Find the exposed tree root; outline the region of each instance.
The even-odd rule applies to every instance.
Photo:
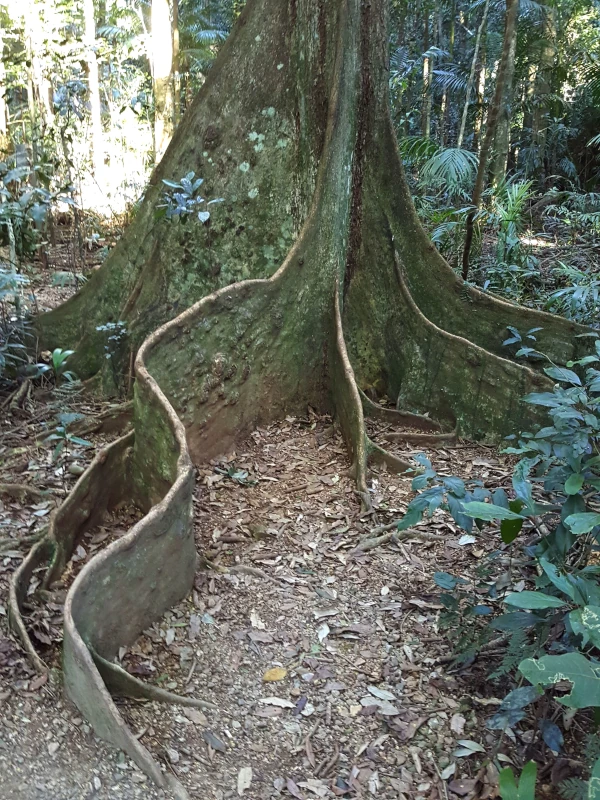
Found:
[[[33,534],[25,536],[21,536],[17,539],[9,537],[0,538],[0,554],[4,553],[10,550],[14,550],[15,547],[22,547],[26,545],[30,546],[39,541],[45,537],[47,528],[45,528]]]
[[[37,489],[37,488],[24,484],[8,483],[0,483],[0,496],[9,496],[24,503],[28,500],[33,500],[37,502],[47,499],[52,496],[52,492]]]
[[[71,426],[70,430],[79,435],[88,435],[91,433],[96,433],[113,434],[122,432],[131,425],[133,418],[133,401],[128,401],[121,404],[110,407],[93,418],[86,418],[75,423]]]
[[[54,551],[54,545],[47,534],[43,539],[34,546],[13,575],[9,587],[8,613],[9,623],[14,634],[18,637],[34,668],[40,674],[48,672],[48,667],[38,654],[31,640],[21,612],[22,605],[27,595],[28,588],[35,571],[44,564],[48,564]]]
[[[12,410],[23,406],[29,395],[31,388],[31,381],[28,378],[19,385],[17,389],[0,404],[0,409],[8,408]]]
[[[342,326],[339,285],[336,281],[334,304],[335,336],[334,350],[331,364],[333,397],[342,433],[352,457],[357,494],[361,501],[362,511],[369,511],[372,505],[367,486],[367,466],[370,444],[367,436],[361,399],[347,351]]]
[[[454,431],[447,433],[434,434],[401,432],[395,432],[387,431],[381,435],[385,440],[393,442],[404,442],[408,444],[414,444],[419,446],[440,447],[456,442],[458,434]]]
[[[403,473],[413,469],[413,466],[408,462],[396,456],[373,442],[369,438],[368,443],[368,459],[379,464],[385,464],[390,471],[394,473]]]
[[[212,710],[218,710],[218,706],[210,702],[188,696],[179,695],[147,683],[135,677],[118,665],[108,661],[100,656],[90,648],[93,660],[105,684],[112,694],[138,699],[143,699],[165,703]]]
[[[440,431],[441,427],[439,423],[432,419],[424,415],[416,414],[400,410],[382,406],[372,401],[363,391],[359,389],[363,409],[365,417],[387,422],[402,427],[407,427],[422,431]]]

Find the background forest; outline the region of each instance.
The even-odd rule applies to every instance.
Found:
[[[534,799],[549,796],[559,782],[564,798],[599,798],[600,760],[597,737],[600,703],[600,474],[600,96],[600,2],[596,0],[390,0],[389,75],[391,115],[414,206],[431,240],[463,282],[453,285],[465,305],[480,297],[471,286],[507,301],[488,327],[503,356],[539,370],[522,372],[547,390],[524,395],[540,424],[529,433],[513,429],[500,454],[489,442],[466,442],[456,415],[453,428],[407,407],[407,430],[393,432],[387,423],[402,404],[364,379],[358,406],[377,411],[361,435],[383,465],[357,499],[331,417],[318,410],[255,430],[243,456],[214,459],[201,475],[202,502],[210,506],[237,505],[238,528],[214,528],[204,505],[196,504],[197,524],[207,557],[188,606],[182,605],[136,649],[119,648],[119,663],[153,682],[158,662],[193,677],[184,656],[173,668],[171,645],[184,649],[219,619],[223,586],[241,564],[231,564],[231,544],[261,550],[266,543],[282,552],[258,563],[278,569],[290,555],[291,585],[323,570],[318,603],[339,601],[324,557],[340,558],[342,581],[357,577],[364,609],[378,601],[398,616],[405,608],[390,594],[415,598],[420,616],[399,647],[400,634],[360,651],[383,668],[354,707],[359,726],[378,714],[389,718],[378,746],[391,734],[418,751],[414,767],[398,769],[389,797]],[[84,311],[100,345],[98,378],[109,399],[87,393],[69,341],[37,353],[37,313],[56,308],[91,280],[133,218],[155,221],[168,263],[176,236],[202,242],[198,250],[172,250],[192,276],[181,284],[190,294],[169,307],[170,320],[195,301],[194,272],[206,271],[212,291],[233,280],[220,261],[219,244],[248,241],[261,278],[273,276],[298,233],[288,219],[253,246],[248,202],[265,205],[269,194],[246,180],[254,157],[278,159],[289,141],[249,130],[231,179],[241,195],[216,197],[208,173],[215,167],[208,149],[202,154],[204,174],[160,174],[149,211],[142,204],[150,178],[245,5],[238,0],[9,0],[0,9],[0,411],[10,424],[0,436],[0,462],[8,477],[0,492],[18,502],[0,506],[0,523],[9,530],[0,551],[20,564],[19,547],[47,542],[55,533],[39,524],[52,506],[65,516],[96,450],[131,423],[136,350],[149,332],[166,320],[119,303],[132,318],[116,316],[94,296]],[[32,571],[16,606],[25,621],[19,634],[36,669],[60,662],[62,605]],[[376,626],[334,627],[338,610],[302,607],[308,592],[285,610],[313,615],[320,625],[312,649],[302,641],[284,657],[319,673],[319,653],[340,654],[326,638],[372,636]],[[270,781],[277,789],[302,798],[299,787],[346,795],[359,784],[359,772],[342,771],[334,722],[335,758],[315,758],[310,732],[293,754],[306,752],[314,784]],[[438,724],[464,739],[437,741],[435,772],[420,774],[437,727],[419,709],[423,673],[430,672],[432,690],[446,691],[449,711]],[[262,684],[290,679],[283,660],[253,687],[256,703],[270,705],[260,720],[312,707],[297,680],[289,699],[260,698]],[[586,328],[558,322],[568,358],[561,361],[540,344],[543,328],[519,323],[532,318],[552,327],[557,318],[528,314],[514,304],[559,315]],[[270,513],[306,487],[315,507],[298,514],[290,547],[312,551],[303,562],[283,549],[291,520]],[[64,587],[110,535],[101,528],[66,556]],[[294,440],[294,452],[315,445],[302,484],[272,460],[296,461],[285,449]],[[223,380],[236,375],[217,351],[214,380],[196,391],[202,404]],[[254,608],[251,657],[274,642]],[[327,532],[338,537],[330,548],[305,520],[310,516],[339,520]],[[402,590],[386,570],[400,551],[412,576]],[[527,384],[506,370],[494,384],[520,398]],[[462,350],[445,359],[468,400]],[[223,647],[218,639],[212,654],[207,644],[203,676],[218,674]],[[406,717],[391,703],[410,686],[415,671],[413,703]],[[119,536],[139,519],[139,510],[129,507],[118,522]],[[274,612],[261,588],[251,598],[265,619]],[[274,525],[258,527],[245,502],[260,495],[259,516]],[[209,730],[207,757],[226,753],[226,745]],[[239,570],[249,581],[271,578],[253,565]],[[169,769],[179,777],[180,752],[167,747]],[[425,551],[428,571],[407,552],[417,542]],[[239,796],[251,787],[252,770],[237,775]],[[380,788],[376,770],[362,780],[374,796]],[[148,273],[141,272],[131,296],[134,305]],[[317,710],[331,724],[329,698]],[[277,113],[270,105],[258,111],[267,122]],[[479,709],[459,693],[482,695]],[[374,763],[373,748],[352,743]],[[282,481],[284,500],[268,495]],[[237,659],[243,646],[236,640],[229,655]],[[450,303],[448,290],[440,304],[442,318]],[[41,689],[29,672],[23,683]],[[520,417],[516,398],[510,424]],[[228,780],[240,766],[233,757]],[[472,427],[478,440],[489,432]]]
[[[417,208],[437,247],[456,268],[481,288],[594,325],[598,294],[596,238],[600,227],[600,12],[598,4],[575,0],[461,3],[393,1],[390,43],[390,83],[393,116]],[[197,0],[138,2],[31,2],[0,5],[2,60],[0,71],[1,230],[10,251],[1,268],[4,287],[37,277],[29,256],[47,259],[45,243],[54,236],[51,212],[73,208],[71,274],[57,268],[56,283],[83,281],[84,243],[92,249],[134,212],[154,164],[160,159],[179,119],[200,86],[243,3],[232,0]],[[28,266],[19,279],[8,274],[26,262]]]

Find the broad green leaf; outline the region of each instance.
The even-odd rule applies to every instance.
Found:
[[[565,492],[569,495],[573,495],[578,494],[583,486],[584,480],[584,476],[580,473],[574,473],[569,477],[565,483]]]
[[[435,583],[443,589],[450,591],[454,590],[458,582],[457,578],[446,572],[435,572],[433,578]]]
[[[74,435],[69,435],[69,441],[74,444],[85,447],[87,447],[91,446],[91,442],[90,442],[79,437],[73,436]]]
[[[522,528],[523,522],[522,518],[515,520],[502,520],[500,526],[501,539],[506,544],[512,543],[518,536]]]
[[[499,789],[502,800],[519,800],[515,777],[511,767],[506,767],[499,772]]]
[[[549,720],[545,719],[539,721],[539,727],[544,741],[550,749],[557,753],[560,752],[564,744],[564,738],[561,729],[554,723]]]
[[[522,609],[537,610],[552,608],[558,608],[565,605],[565,601],[559,599],[541,592],[529,591],[524,591],[520,592],[513,592],[507,595],[504,599],[505,603]]]
[[[575,593],[572,585],[565,576],[561,575],[556,567],[553,563],[542,557],[539,560],[540,565],[552,583],[562,592],[572,599],[574,599]]]
[[[506,544],[510,544],[516,539],[522,528],[523,523],[523,519],[519,519],[515,520],[501,520],[500,530],[502,541]],[[508,508],[515,513],[520,513],[526,503],[521,498],[517,498],[508,502]],[[500,507],[505,507],[503,503]]]
[[[595,664],[577,651],[556,656],[547,655],[537,659],[526,659],[519,664],[519,669],[525,678],[533,684],[538,684],[544,686],[550,686],[564,680],[568,681],[573,684],[571,691],[568,695],[555,698],[565,706],[577,709],[600,706],[600,664]]]
[[[468,516],[486,521],[503,520],[523,520],[525,517],[508,509],[488,503],[472,501],[463,505],[464,512]]]
[[[518,800],[535,800],[535,788],[537,773],[537,764],[533,761],[529,761],[525,766],[522,771],[519,783],[518,792]]]
[[[421,509],[409,506],[406,513],[402,519],[397,522],[397,529],[400,531],[406,530],[419,522],[422,518],[424,509]]]
[[[453,492],[456,497],[465,497],[465,486],[463,481],[459,478],[452,476],[450,477],[444,477],[443,480],[444,485],[449,491]]]
[[[533,404],[553,408],[561,405],[561,400],[556,394],[549,392],[542,393],[530,393],[523,398],[526,403]]]
[[[574,372],[564,367],[549,367],[544,370],[548,376],[558,381],[573,384],[581,387],[581,381],[578,375]]]
[[[573,611],[569,614],[569,621],[574,633],[583,637],[583,644],[584,648],[590,641],[596,648],[600,648],[600,606],[588,605]]]
[[[593,530],[596,526],[600,525],[600,513],[583,512],[570,515],[564,521],[574,535],[578,535],[587,533]]]
[[[540,623],[544,622],[544,618],[525,611],[517,611],[509,613],[503,614],[491,620],[490,625],[494,630],[511,631],[521,630],[531,628]]]

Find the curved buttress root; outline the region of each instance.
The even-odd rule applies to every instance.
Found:
[[[384,407],[374,402],[359,388],[359,393],[361,400],[365,417],[389,423],[393,425],[404,426],[420,431],[426,432],[441,431],[441,425],[436,421],[425,415],[408,412],[403,410]]]
[[[212,710],[218,710],[218,706],[208,701],[188,696],[182,696],[145,682],[132,675],[118,665],[108,661],[100,656],[90,647],[90,651],[95,664],[106,685],[112,694],[125,696],[136,699],[143,699],[165,703]]]
[[[397,432],[386,432],[381,435],[386,441],[395,442],[400,442],[423,446],[440,447],[457,442],[457,430],[451,432],[435,434],[421,433]]]
[[[370,444],[367,436],[361,399],[347,351],[343,333],[341,313],[341,303],[338,280],[336,282],[334,302],[335,338],[330,366],[331,387],[336,416],[343,436],[352,458],[356,490],[363,512],[372,510],[371,498],[367,486],[367,466]]]

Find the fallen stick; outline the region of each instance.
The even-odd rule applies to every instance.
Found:
[[[351,553],[360,553],[365,552],[392,541],[398,543],[412,538],[416,538],[422,541],[435,542],[442,542],[446,541],[445,537],[436,535],[425,531],[421,531],[414,529],[408,529],[403,531],[397,531],[391,530],[379,536],[363,540]],[[396,527],[396,523],[393,523],[393,527]]]

